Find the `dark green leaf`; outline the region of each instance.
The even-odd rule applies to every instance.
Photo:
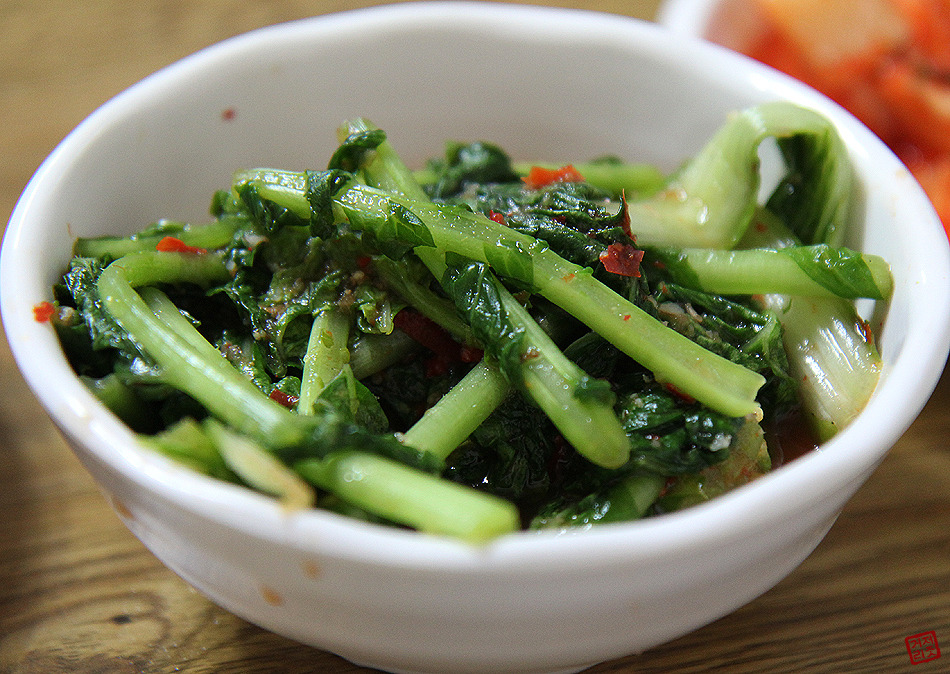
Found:
[[[325,171],[306,171],[306,198],[310,205],[311,211],[309,226],[311,235],[326,239],[335,234],[336,226],[332,208],[333,198],[343,187],[353,179],[352,174],[342,170],[332,168]]]
[[[471,144],[447,143],[444,160],[430,162],[429,167],[436,175],[436,180],[428,189],[431,197],[438,199],[456,195],[464,186],[469,184],[513,182],[518,180],[518,176],[513,169],[509,157],[502,149],[490,143],[476,142]]]
[[[860,252],[845,248],[833,248],[824,244],[818,244],[810,246],[780,248],[778,252],[793,259],[803,272],[823,287],[841,297],[851,298],[864,297],[875,299],[884,299],[879,290]]]
[[[368,154],[375,150],[378,146],[386,140],[386,133],[379,129],[372,129],[351,134],[342,142],[332,156],[328,164],[328,170],[338,169],[352,173],[359,169],[365,161]]]
[[[310,224],[299,217],[295,212],[275,202],[263,197],[257,184],[249,181],[237,185],[235,189],[250,216],[263,232],[272,233],[286,226],[302,226]]]
[[[501,369],[514,383],[521,383],[520,366],[524,353],[524,329],[512,324],[502,303],[496,280],[487,265],[472,261],[466,261],[455,256],[446,256],[448,265],[442,280],[443,286],[463,317],[470,326],[476,338],[498,362]]]

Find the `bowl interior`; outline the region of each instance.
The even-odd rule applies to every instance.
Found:
[[[76,236],[129,233],[162,216],[204,222],[213,190],[228,186],[232,171],[245,167],[322,168],[336,144],[335,127],[344,119],[365,115],[384,130],[411,166],[441,152],[444,140],[491,140],[518,158],[571,162],[609,153],[671,169],[695,152],[733,109],[780,97],[819,109],[837,122],[858,170],[862,204],[852,243],[892,262],[897,288],[880,336],[887,371],[868,412],[826,448],[717,503],[675,516],[676,528],[648,522],[605,528],[590,540],[610,540],[619,531],[630,541],[658,535],[665,541],[701,536],[721,517],[709,508],[729,509],[748,526],[796,509],[810,489],[818,496],[865,477],[914,418],[936,382],[948,349],[948,244],[928,203],[909,174],[865,128],[836,106],[804,86],[725,50],[680,38],[635,20],[585,12],[463,3],[408,4],[340,14],[268,28],[217,45],[153,75],[102,107],[67,138],[37,172],[16,208],[5,237],[0,268],[3,319],[7,335],[24,376],[65,433],[103,463],[177,499],[189,499],[188,490],[200,483],[207,512],[249,527],[240,513],[269,508],[264,500],[228,485],[213,483],[143,455],[123,428],[97,404],[71,373],[49,328],[32,320],[32,306],[49,297]],[[520,555],[539,539],[515,536],[503,544]],[[367,554],[416,556],[398,543],[387,550],[367,548]],[[389,541],[420,542],[402,533],[376,533]],[[369,531],[354,523],[351,531]]]

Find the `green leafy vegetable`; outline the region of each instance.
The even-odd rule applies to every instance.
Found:
[[[449,141],[443,154],[415,173],[406,166],[384,132],[360,118],[338,128],[339,145],[322,169],[241,169],[211,198],[211,222],[199,225],[166,219],[129,237],[81,238],[54,294],[58,307],[51,320],[72,365],[91,391],[137,433],[144,445],[199,472],[271,495],[289,509],[317,508],[479,544],[521,528],[585,527],[644,518],[699,503],[755,479],[772,468],[764,431],[802,408],[822,439],[839,430],[863,407],[880,371],[880,358],[851,301],[856,297],[887,302],[893,285],[886,261],[841,246],[850,211],[852,179],[843,146],[828,122],[812,112],[779,102],[739,111],[674,175],[611,157],[557,166],[515,162],[494,143]],[[763,204],[759,156],[767,139],[774,139],[786,169]]]

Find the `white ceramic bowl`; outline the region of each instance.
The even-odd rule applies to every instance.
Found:
[[[937,380],[947,355],[950,314],[948,243],[923,193],[886,148],[842,110],[792,80],[710,44],[676,38],[655,26],[611,15],[502,5],[444,3],[395,5],[270,27],[217,45],[153,75],[103,106],[66,138],[38,170],[15,209],[3,243],[0,282],[6,335],[25,378],[130,529],[169,567],[224,608],[272,631],[381,669],[422,672],[567,672],[658,645],[730,612],[772,587],[812,552],[845,504],[919,412]],[[410,163],[441,152],[444,139],[493,139],[520,158],[560,160],[614,153],[671,168],[696,151],[731,110],[769,99],[789,99],[821,110],[837,123],[859,174],[863,215],[851,242],[892,262],[897,287],[881,337],[886,369],[877,393],[858,420],[823,448],[709,504],[664,517],[565,535],[519,533],[480,549],[314,511],[290,515],[264,496],[195,474],[139,447],[130,432],[98,404],[71,373],[50,326],[33,321],[32,306],[45,299],[67,261],[73,236],[130,232],[159,217],[205,219],[211,191],[227,185],[234,168],[261,165],[321,169],[335,144],[334,129],[345,118],[364,114],[383,128]]]

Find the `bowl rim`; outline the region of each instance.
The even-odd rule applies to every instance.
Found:
[[[132,433],[103,409],[75,378],[53,389],[42,385],[55,368],[28,355],[27,342],[41,349],[51,344],[28,310],[44,297],[25,297],[16,256],[22,239],[28,236],[32,205],[76,150],[93,141],[98,129],[141,96],[173,83],[198,63],[214,62],[257,47],[267,41],[305,34],[317,37],[338,30],[400,30],[410,26],[438,26],[448,20],[455,26],[496,25],[502,21],[514,31],[528,28],[549,38],[567,33],[599,35],[600,39],[627,44],[629,48],[669,57],[669,45],[676,45],[672,58],[687,68],[693,61],[728,67],[730,79],[742,77],[753,82],[771,97],[787,96],[813,104],[848,132],[846,142],[900,168],[890,151],[844,110],[799,82],[740,55],[698,39],[679,36],[647,21],[587,10],[477,2],[408,2],[346,11],[269,26],[229,38],[166,66],[109,100],[77,126],[51,153],[28,183],[11,216],[0,253],[0,307],[11,349],[25,379],[65,435],[86,446],[92,457],[147,490],[215,522],[281,545],[380,565],[430,567],[466,572],[496,569],[554,569],[581,564],[597,566],[705,545],[726,545],[793,513],[797,504],[863,481],[918,414],[935,386],[950,346],[950,251],[935,214],[917,184],[907,187],[921,221],[910,224],[929,245],[934,259],[934,304],[929,315],[917,318],[926,334],[909,334],[898,361],[906,366],[891,370],[861,417],[881,420],[872,437],[853,425],[818,450],[773,473],[707,503],[654,519],[606,525],[572,532],[517,532],[478,548],[437,537],[366,523],[317,509],[289,516],[272,499],[232,484],[202,476],[138,446]],[[904,413],[890,415],[897,404]],[[831,482],[824,478],[830,473],[839,476]]]

